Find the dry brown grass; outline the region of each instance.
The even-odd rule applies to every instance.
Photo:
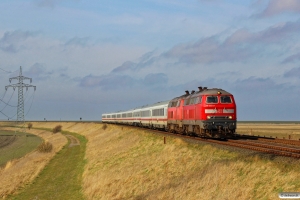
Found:
[[[37,148],[38,151],[44,153],[48,153],[52,151],[53,147],[53,145],[49,142],[45,141],[41,143]]]
[[[137,132],[127,128],[122,132],[120,127],[111,126],[105,131],[98,130],[96,135],[90,132],[87,136],[91,136],[86,155],[88,162],[84,175],[83,188],[88,199],[265,199],[277,199],[279,191],[296,191],[300,189],[299,181],[297,181],[298,172],[294,171],[287,171],[283,173],[281,168],[274,162],[262,159],[255,156],[241,156],[240,154],[219,149],[210,145],[195,145],[189,144],[179,139],[167,138],[167,144],[163,146],[163,137],[157,137],[141,131]]]
[[[86,136],[88,140],[86,154],[87,163],[84,171],[82,187],[87,199],[278,199],[278,192],[285,191],[295,191],[300,190],[300,182],[296,179],[299,175],[298,171],[289,168],[289,164],[279,158],[268,160],[256,155],[242,155],[238,153],[219,149],[210,145],[198,145],[188,144],[184,141],[167,137],[167,144],[163,145],[163,137],[153,135],[143,131],[136,131],[127,127],[122,128],[111,124],[104,131],[101,124],[63,123],[66,130],[79,133]],[[43,127],[48,124],[38,124]],[[300,164],[295,162],[295,166]]]
[[[290,135],[292,139],[299,140],[300,138],[300,124],[292,124],[266,123],[238,123],[237,126],[237,133],[250,135],[271,136],[281,138],[285,137],[283,138],[288,139]]]
[[[39,136],[45,140],[51,142],[53,145],[53,149],[51,153],[44,154],[37,151],[32,152],[23,157],[19,159],[8,162],[4,168],[0,169],[0,198],[5,198],[7,195],[15,193],[19,188],[33,181],[35,177],[37,177],[40,172],[53,157],[67,142],[67,139],[63,135],[59,134],[52,134],[51,132],[39,130],[33,130],[31,129],[30,133],[34,134]],[[5,128],[8,130],[9,128]]]
[[[295,161],[278,157],[271,159],[265,158],[256,153],[250,154],[242,154],[225,150],[206,144],[189,144],[180,139],[167,137],[167,143],[163,145],[163,136],[159,136],[143,131],[137,131],[127,127],[122,128],[111,124],[104,131],[102,124],[69,122],[62,124],[67,131],[76,132],[85,136],[88,140],[86,152],[86,164],[83,176],[82,188],[87,199],[278,199],[278,193],[284,191],[300,191],[299,170],[299,161]],[[53,127],[53,123],[43,122],[34,123],[34,127],[44,127],[49,128]],[[239,130],[246,130],[249,125],[243,127],[238,125]],[[269,129],[273,131],[273,126],[269,124]]]

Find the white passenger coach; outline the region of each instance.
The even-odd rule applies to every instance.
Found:
[[[125,124],[137,126],[140,126],[152,128],[165,129],[167,128],[167,113],[168,105],[170,101],[162,101],[164,102],[159,102],[154,104],[145,106],[130,110],[126,111],[122,111],[111,113],[106,113],[102,114],[102,122],[108,123]]]

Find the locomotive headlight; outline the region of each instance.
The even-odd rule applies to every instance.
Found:
[[[232,116],[227,117],[230,119],[232,119]]]
[[[207,119],[210,119],[212,117],[208,116],[207,115]]]

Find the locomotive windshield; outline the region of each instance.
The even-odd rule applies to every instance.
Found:
[[[221,96],[221,103],[232,103],[232,101],[230,96]]]
[[[207,96],[206,99],[206,103],[218,103],[218,97],[216,96]]]

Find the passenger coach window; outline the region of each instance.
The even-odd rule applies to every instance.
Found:
[[[153,109],[152,112],[152,116],[164,116],[164,109],[162,108],[160,109]]]
[[[218,103],[218,97],[216,96],[207,96],[206,101],[206,103]]]
[[[221,96],[221,103],[232,103],[232,101],[230,96]]]

